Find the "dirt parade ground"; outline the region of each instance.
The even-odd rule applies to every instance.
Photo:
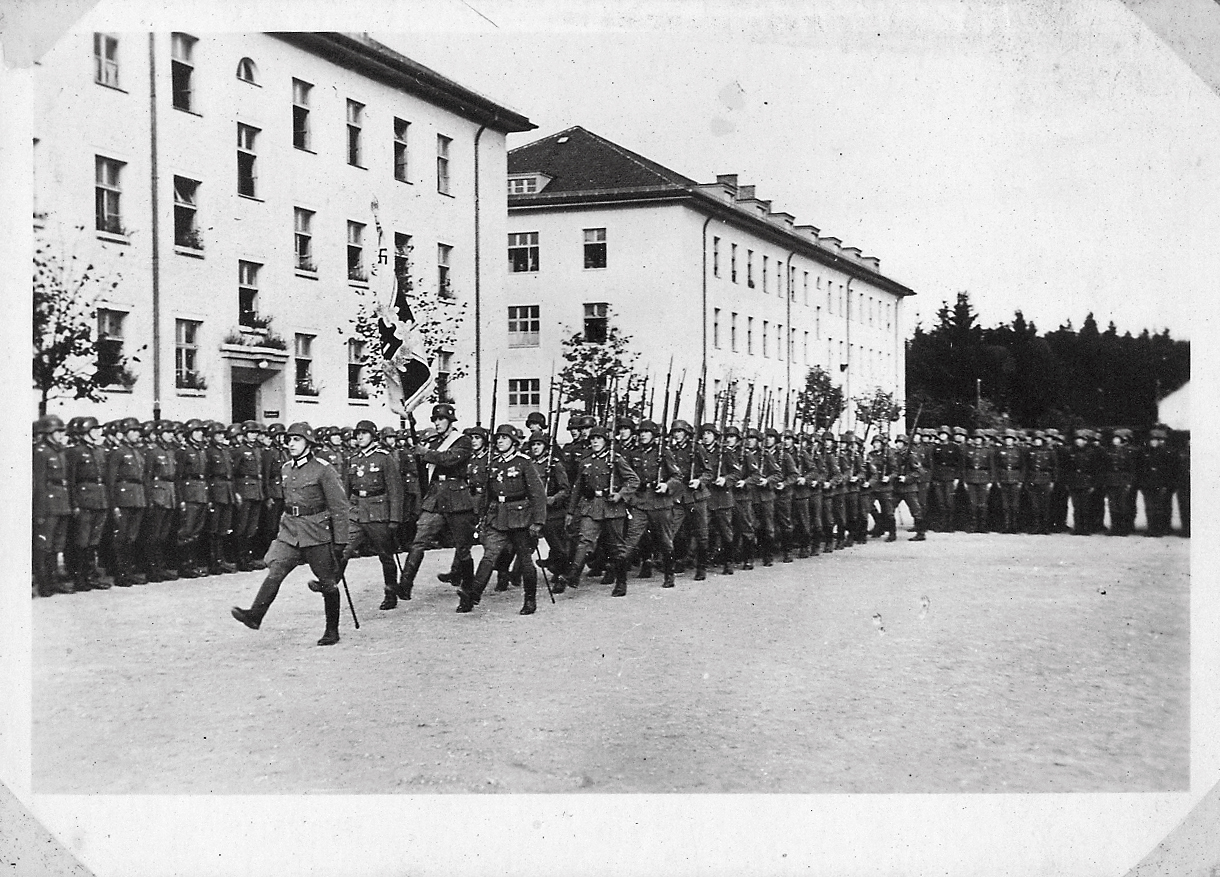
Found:
[[[922,543],[862,545],[826,556],[694,583],[688,571],[671,591],[632,577],[626,599],[592,580],[550,602],[542,591],[536,616],[519,617],[520,590],[488,594],[471,615],[456,615],[456,590],[435,580],[451,553],[429,551],[412,600],[384,613],[376,558],[353,561],[348,576],[362,629],[354,630],[345,604],[339,645],[319,649],[323,600],[306,588],[307,567],[292,573],[258,633],[231,619],[229,606],[250,604],[262,573],[247,573],[40,599],[33,604],[33,788],[36,793],[753,792],[1135,792],[1187,790],[1189,759],[1189,539],[933,534]]]

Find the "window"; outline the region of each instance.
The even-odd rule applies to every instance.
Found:
[[[444,194],[450,194],[450,181],[449,166],[451,138],[441,135],[437,135],[437,192]]]
[[[720,237],[713,237],[713,276],[720,277],[720,263],[719,259],[720,253]]]
[[[366,225],[357,222],[347,221],[347,271],[349,280],[361,282],[367,281],[367,275],[364,270],[363,253],[363,233]]]
[[[737,244],[733,244],[731,244],[731,278],[732,282],[737,283]]]
[[[809,295],[809,272],[803,272],[803,302],[804,306],[809,306],[810,302]]]
[[[258,304],[258,276],[261,265],[250,261],[239,260],[239,325],[248,328],[257,328]]]
[[[769,357],[770,353],[769,348],[769,321],[764,320],[762,323],[762,352],[764,357]]]
[[[107,386],[120,383],[124,370],[123,356],[124,330],[124,321],[126,313],[114,310],[99,308],[97,312],[98,327],[95,347],[97,354],[97,381],[100,385]]]
[[[175,322],[175,384],[178,389],[204,389],[198,370],[198,333],[202,322],[177,318]]]
[[[528,232],[526,233],[509,233],[508,238],[508,252],[509,268],[511,273],[534,272],[539,271],[539,232]]]
[[[795,281],[795,276],[796,269],[790,266],[788,278],[788,283],[789,301],[795,301],[795,294],[796,290]]]
[[[236,74],[238,79],[251,84],[257,84],[257,68],[254,62],[249,57],[243,57],[238,64]]]
[[[197,221],[197,196],[200,183],[184,177],[174,176],[174,230],[176,246],[202,251],[203,245]]]
[[[805,330],[803,337],[803,347],[802,351],[803,357],[803,363],[808,364],[809,362],[809,332]]]
[[[256,197],[256,186],[257,180],[255,143],[259,129],[238,122],[237,126],[238,142],[237,162],[238,166],[238,191],[241,196]]]
[[[535,305],[527,306],[508,306],[508,347],[513,348],[535,348],[540,346],[540,306]]]
[[[172,33],[172,55],[171,68],[172,90],[172,104],[174,108],[190,112],[193,111],[193,49],[197,39],[182,33]]]
[[[713,315],[713,346],[718,349],[720,346],[720,317],[721,309],[715,307]]]
[[[538,179],[534,176],[524,177],[510,178],[508,181],[508,194],[513,195],[526,194],[535,193],[538,189],[537,185]]]
[[[348,361],[348,399],[366,399],[370,396],[364,381],[364,368],[366,349],[366,342],[360,339],[352,338],[347,341]]]
[[[437,358],[435,388],[437,402],[450,402],[454,401],[450,395],[449,386],[452,369],[452,352],[444,351],[438,351]]]
[[[753,335],[754,319],[753,317],[747,317],[747,333],[746,337],[747,345],[747,355],[754,355]]]
[[[451,255],[453,247],[449,245],[442,244],[438,244],[438,294],[443,297],[448,297],[451,295],[450,284],[450,265]]]
[[[116,37],[106,34],[94,32],[93,38],[95,67],[95,82],[115,88],[119,88],[119,75],[117,53],[118,41]]]
[[[523,420],[530,412],[541,408],[540,379],[536,378],[512,379],[508,380],[508,397],[509,419],[516,420]]]
[[[398,118],[394,118],[394,175],[396,180],[408,182],[408,156],[407,143],[409,122]]]
[[[785,349],[786,341],[785,332],[783,324],[776,324],[775,335],[775,346],[777,359],[785,360]]]
[[[732,352],[737,352],[738,348],[737,325],[737,312],[732,312],[730,316],[730,348]]]
[[[313,335],[297,333],[294,340],[295,386],[295,394],[299,396],[316,396],[320,393],[314,384],[312,348],[312,343],[315,338]]]
[[[120,183],[121,171],[125,163],[95,155],[95,198],[96,230],[119,235],[126,233],[122,224],[120,208],[121,190]]]
[[[608,335],[608,303],[585,303],[584,308],[584,340],[591,343],[605,343]]]
[[[295,148],[308,151],[311,149],[310,103],[310,96],[313,85],[301,80],[293,79],[293,143]]]
[[[769,292],[768,271],[768,256],[764,255],[762,257],[762,266],[761,270],[762,274],[763,294],[767,294]]]
[[[754,251],[749,249],[747,251],[747,284],[748,288],[754,288],[755,286],[753,271],[753,259]]]
[[[409,275],[411,242],[411,236],[404,233],[395,233],[394,240],[394,274],[398,288],[403,288],[404,283],[409,285],[404,288],[409,288],[410,279]]]
[[[595,228],[591,229],[584,229],[584,269],[598,269],[605,268],[607,264],[606,228]]]
[[[776,295],[784,295],[783,272],[783,267],[781,262],[777,259],[775,263],[776,273]]]
[[[347,103],[347,164],[359,167],[362,166],[362,124],[364,105],[349,99]]]
[[[313,272],[317,270],[313,257],[312,242],[312,220],[315,212],[298,207],[294,209],[294,241],[296,264],[298,270]]]
[[[821,313],[822,309],[820,305],[815,308],[815,337],[819,339],[821,338],[820,331]]]

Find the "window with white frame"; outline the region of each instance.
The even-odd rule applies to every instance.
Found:
[[[605,228],[592,228],[583,230],[584,242],[584,269],[602,269],[607,267],[607,241]]]
[[[769,259],[767,255],[762,255],[762,262],[761,270],[762,278],[762,290],[764,294],[769,294],[769,280],[768,265]]]
[[[438,351],[436,363],[436,374],[435,385],[436,401],[452,403],[453,399],[450,393],[450,383],[452,371],[452,351]]]
[[[257,328],[260,264],[251,261],[239,260],[239,325],[248,328]]]
[[[584,341],[591,343],[605,343],[608,336],[608,303],[585,303],[584,308]]]
[[[121,173],[124,166],[123,162],[95,155],[95,208],[96,230],[120,235],[125,233],[122,222],[121,211]]]
[[[518,306],[508,306],[508,347],[513,348],[535,348],[540,346],[540,305],[520,305]]]
[[[450,194],[450,147],[453,139],[437,134],[437,157],[436,161],[437,173],[437,192],[444,194]]]
[[[438,272],[438,294],[443,297],[451,297],[450,265],[453,247],[445,244],[438,244],[437,250]]]
[[[364,105],[349,98],[346,103],[347,107],[346,113],[347,127],[347,163],[353,166],[362,167],[362,134]]]
[[[347,341],[348,363],[347,367],[348,387],[348,398],[360,400],[367,399],[369,394],[364,375],[366,352],[366,343],[363,339],[352,338]]]
[[[365,228],[365,224],[352,221],[347,221],[347,267],[348,277],[350,281],[364,282],[368,279],[364,266],[363,249],[363,236]]]
[[[713,276],[718,277],[720,276],[720,237],[713,237],[713,250],[712,254],[713,258]]]
[[[198,367],[199,341],[198,336],[201,325],[200,321],[178,318],[175,322],[175,384],[177,389],[204,389]]]
[[[175,246],[201,251],[203,244],[198,222],[198,192],[201,182],[176,175],[173,179],[174,189],[174,236]]]
[[[240,195],[248,197],[257,197],[256,191],[257,181],[256,158],[256,139],[260,129],[241,123],[237,123],[237,140],[238,191]]]
[[[508,179],[508,194],[513,195],[528,194],[535,193],[538,189],[537,185],[538,181],[537,176],[528,176],[526,177],[516,177]]]
[[[720,345],[720,318],[721,308],[715,308],[713,312],[713,344],[714,348],[719,349]]]
[[[730,273],[732,282],[737,283],[737,251],[738,245],[735,243],[731,243],[731,269]]]
[[[172,103],[174,108],[190,112],[194,111],[193,95],[194,91],[194,47],[197,42],[196,38],[183,33],[173,33],[171,41],[172,50],[171,67]]]
[[[316,336],[302,333],[296,333],[294,340],[295,394],[299,396],[319,396],[319,391],[314,382],[312,345]]]
[[[296,268],[301,271],[316,272],[317,266],[314,260],[312,244],[312,223],[314,212],[297,206],[294,210],[294,247],[296,263]]]
[[[239,60],[236,73],[238,79],[247,83],[257,85],[258,74],[257,67],[250,57],[244,57]]]
[[[730,315],[730,349],[733,353],[738,351],[737,312],[732,312]]]
[[[393,121],[394,127],[394,141],[393,145],[394,155],[394,176],[397,181],[409,182],[408,169],[408,140],[409,122],[400,118],[395,117]]]
[[[398,288],[405,288],[403,284],[409,284],[410,280],[409,274],[412,237],[408,234],[396,232],[394,236],[394,274]]]
[[[95,65],[95,81],[100,84],[119,89],[118,42],[117,37],[109,34],[95,32],[93,36],[93,45]]]
[[[307,82],[293,78],[293,144],[295,148],[302,150],[309,151],[311,146],[310,102],[313,85]]]
[[[97,337],[95,348],[97,353],[96,368],[97,384],[104,386],[120,384],[124,368],[123,357],[125,312],[107,308],[97,308]]]
[[[755,286],[753,267],[753,259],[754,251],[751,249],[747,249],[746,267],[747,285],[748,288],[754,288]]]
[[[513,420],[523,420],[531,412],[539,409],[541,405],[540,378],[510,378],[508,382],[508,419]]]
[[[514,273],[535,272],[539,271],[539,232],[534,232],[508,233],[508,259],[510,272]]]
[[[769,321],[765,320],[762,323],[762,355],[768,359],[770,355],[769,340]]]
[[[747,317],[746,339],[747,355],[754,355],[753,335],[754,335],[754,317]]]

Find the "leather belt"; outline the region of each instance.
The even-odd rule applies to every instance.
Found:
[[[382,490],[354,490],[352,494],[362,498],[368,498],[382,496],[386,494],[386,492],[383,488]]]
[[[525,494],[511,497],[502,495],[498,497],[498,501],[502,503],[507,502],[516,502],[528,498],[529,494]]]
[[[328,507],[326,506],[317,507],[292,504],[293,505],[285,505],[284,510],[284,514],[300,517],[316,514],[327,511]]]

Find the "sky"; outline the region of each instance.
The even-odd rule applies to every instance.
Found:
[[[573,125],[582,126],[702,182],[732,172],[780,210],[880,259],[883,272],[916,291],[915,316],[928,326],[940,304],[967,290],[986,326],[1008,321],[1018,308],[1045,331],[1093,312],[1103,329],[1113,319],[1120,332],[1168,328],[1175,337],[1192,337],[1210,317],[1199,308],[1220,270],[1220,149],[1220,99],[1137,17],[1118,2],[1015,3],[823,2],[798,6],[755,4],[738,11],[716,3],[671,4],[654,11],[628,3],[612,17],[590,5],[535,4],[525,17],[515,3],[454,1],[429,5],[405,27],[371,28],[372,35],[421,62],[526,114],[540,129],[509,138],[513,147]]]

